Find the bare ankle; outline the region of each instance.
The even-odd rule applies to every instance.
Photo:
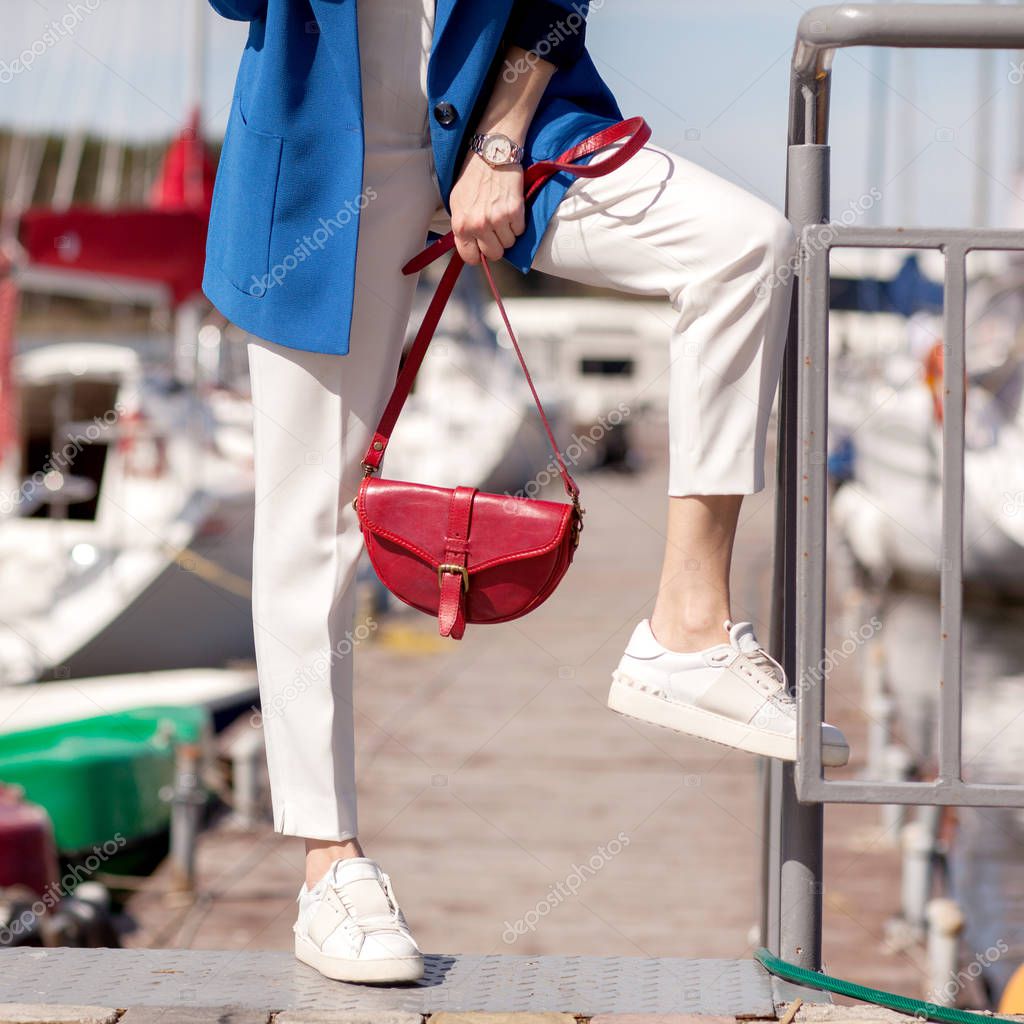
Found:
[[[365,856],[357,838],[336,841],[305,839],[306,850],[305,869],[307,887],[312,888],[323,876],[336,860]]]
[[[669,650],[684,653],[700,651],[728,641],[728,636],[723,624],[728,617],[728,613],[683,616],[660,613],[657,607],[650,619],[652,633],[661,645]]]

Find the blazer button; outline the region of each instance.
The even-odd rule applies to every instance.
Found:
[[[453,124],[458,119],[458,113],[454,105],[446,101],[438,103],[434,108],[434,116],[441,125],[446,126]]]

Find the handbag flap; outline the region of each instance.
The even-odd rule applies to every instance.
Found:
[[[570,504],[528,498],[477,492],[473,497],[469,531],[468,569],[471,573],[494,565],[537,556],[550,551],[562,541],[572,521],[573,508]],[[404,548],[434,567],[443,561],[452,490],[425,484],[366,477],[361,484],[355,505],[363,529]]]

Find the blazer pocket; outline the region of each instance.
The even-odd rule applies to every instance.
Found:
[[[255,130],[245,121],[237,96],[234,101],[218,167],[214,199],[209,232],[218,245],[220,269],[236,288],[255,298],[262,297],[271,286],[270,267],[271,238],[283,147],[283,137]]]

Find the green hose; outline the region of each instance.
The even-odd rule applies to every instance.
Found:
[[[787,981],[808,987],[837,993],[852,998],[925,1019],[951,1024],[1018,1024],[1005,1018],[955,1009],[871,988],[794,965],[775,956],[763,947],[755,951],[754,956],[767,971]]]

